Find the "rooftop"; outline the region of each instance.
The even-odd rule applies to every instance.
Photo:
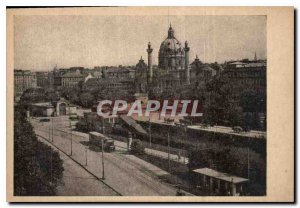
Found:
[[[134,72],[135,70],[123,67],[108,67],[106,70],[107,73],[111,73],[124,72],[124,73],[127,72]]]
[[[75,72],[68,72],[61,77],[83,77],[83,75],[79,73]]]
[[[45,107],[53,107],[53,105],[49,102],[44,102],[40,103],[33,103],[30,105],[34,106]]]
[[[253,138],[266,139],[266,132],[262,131],[258,131],[252,130],[248,132],[234,132],[232,128],[230,127],[221,126],[205,127],[197,125],[192,125],[187,127],[187,128],[197,130],[199,130],[211,132],[228,134],[232,135],[236,135],[244,137],[249,137]]]
[[[192,171],[200,174],[215,178],[225,181],[234,183],[236,183],[234,184],[243,182],[248,181],[248,179],[240,177],[239,177],[225,173],[221,172],[208,168],[199,168],[201,169],[196,169]]]

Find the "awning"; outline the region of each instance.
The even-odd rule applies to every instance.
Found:
[[[142,126],[137,123],[132,117],[124,115],[120,115],[120,119],[124,122],[127,128],[129,128],[129,130],[136,131],[133,133],[146,134],[148,133],[142,128]]]
[[[199,169],[196,169],[192,171],[196,173],[197,173],[214,178],[216,178],[224,181],[231,182],[235,184],[243,182],[248,181],[248,179],[240,177],[239,177],[225,173],[221,172],[208,168],[203,168]]]

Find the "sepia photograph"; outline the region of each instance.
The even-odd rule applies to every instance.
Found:
[[[259,197],[269,197],[269,151],[277,151],[269,147],[269,111],[270,99],[268,86],[270,72],[269,59],[268,13],[225,12],[198,7],[198,14],[193,8],[169,7],[147,8],[132,8],[89,8],[80,13],[82,8],[73,9],[73,13],[67,8],[21,9],[21,12],[8,9],[12,17],[9,22],[11,35],[11,64],[8,70],[12,76],[11,91],[12,122],[11,153],[12,197],[80,197],[116,197],[121,202],[123,197],[133,197],[128,201],[136,201],[137,197],[161,197],[174,197],[178,200],[199,201],[204,197],[228,199]]]

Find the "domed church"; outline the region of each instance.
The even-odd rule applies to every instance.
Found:
[[[178,86],[186,85],[190,85],[190,77],[189,54],[189,46],[186,40],[183,47],[180,41],[176,39],[174,30],[171,25],[168,30],[167,37],[161,44],[158,54],[158,67],[153,67],[152,58],[153,49],[149,41],[147,50],[148,58],[148,62],[147,69],[146,73],[148,90],[150,89],[156,91],[162,91],[169,89],[173,89]],[[146,81],[141,76],[137,76],[136,81],[139,86],[141,86],[143,81]],[[144,70],[138,66],[141,64],[137,64],[136,71],[136,75],[140,74]]]
[[[158,63],[159,68],[163,69],[176,70],[183,70],[185,67],[185,51],[180,42],[174,35],[174,31],[171,25],[168,31],[168,37],[161,43],[159,51],[159,58]]]

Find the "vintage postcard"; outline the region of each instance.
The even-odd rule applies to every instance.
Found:
[[[294,202],[294,9],[290,7],[120,7],[66,8],[7,8],[7,200],[13,202]]]

